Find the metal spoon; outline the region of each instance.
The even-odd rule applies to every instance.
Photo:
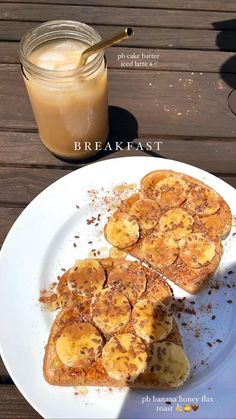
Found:
[[[79,65],[80,66],[85,65],[89,56],[93,55],[93,54],[103,50],[106,48],[111,46],[124,40],[128,38],[133,34],[133,29],[130,27],[126,28],[120,32],[119,32],[110,38],[101,41],[91,46],[83,51],[80,58]]]

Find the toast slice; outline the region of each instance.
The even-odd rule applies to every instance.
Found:
[[[94,259],[98,264],[93,264],[93,274],[94,280],[90,277],[89,284],[84,280],[84,270],[88,268],[87,273],[91,271],[91,260],[79,261],[60,279],[57,289],[58,299],[62,301],[63,307],[54,321],[45,350],[43,370],[45,379],[49,384],[65,386],[87,385],[141,388],[152,388],[167,389],[181,386],[189,376],[189,362],[184,350],[177,324],[170,310],[170,306],[172,302],[172,294],[171,290],[165,281],[151,269],[144,266],[137,262],[108,259]],[[100,267],[104,270],[106,279],[101,288],[94,287],[94,283],[98,284],[98,278],[102,278]],[[66,304],[65,291],[66,285],[69,297]]]
[[[232,217],[230,209],[224,199],[211,188],[200,181],[184,174],[163,170],[151,172],[142,179],[139,193],[133,195],[121,203],[116,211],[110,218],[104,229],[105,237],[112,245],[124,250],[133,256],[144,262],[182,288],[192,294],[198,293],[204,286],[206,282],[214,273],[220,261],[222,252],[222,245],[221,240],[227,236],[232,226]]]

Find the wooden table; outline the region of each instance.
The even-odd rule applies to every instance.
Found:
[[[134,27],[135,35],[123,44],[110,49],[107,53],[109,69],[109,95],[111,126],[111,137],[122,140],[133,139],[146,144],[147,139],[163,141],[159,152],[160,156],[189,163],[209,171],[232,185],[236,186],[236,147],[234,142],[236,131],[236,117],[228,107],[228,96],[236,85],[236,4],[234,0],[69,0],[18,0],[0,1],[0,184],[1,188],[0,209],[0,239],[2,243],[11,226],[20,213],[35,196],[54,181],[82,165],[65,163],[56,159],[41,145],[19,68],[18,43],[22,35],[40,22],[57,19],[70,19],[85,22],[95,27],[104,37],[127,25]],[[4,365],[0,362],[0,418],[31,418],[40,417],[24,399],[14,385]],[[142,153],[134,150],[118,152],[103,158]],[[133,66],[125,66],[132,60],[126,54],[144,54],[143,58],[133,58]],[[159,57],[147,58],[147,54],[153,54]],[[123,52],[124,58],[118,58]],[[143,68],[140,62],[146,62]]]

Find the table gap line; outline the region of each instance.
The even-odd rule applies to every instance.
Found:
[[[0,163],[0,170],[1,168],[18,169],[28,169],[33,170],[31,169],[46,170],[51,169],[52,171],[54,170],[69,171],[73,172],[74,171],[90,164],[93,164],[107,159],[114,155],[114,159],[116,156],[116,152],[107,155],[103,155],[100,159],[94,161],[82,163],[74,163],[74,166],[73,166],[69,164],[68,166],[48,164],[34,164],[8,163]],[[210,172],[219,176],[231,176],[236,177],[236,172],[219,172],[213,171],[215,172]],[[157,153],[153,152],[152,152],[144,148],[142,152],[148,155],[155,154]],[[161,158],[163,153],[160,149],[160,152],[158,153],[158,157]],[[7,202],[4,200],[0,202],[0,206],[2,202]],[[136,146],[135,148],[134,146],[134,151],[136,150]],[[126,156],[123,157],[127,157],[127,154]],[[132,153],[131,156],[132,158]],[[134,145],[135,146],[135,142]]]
[[[0,389],[1,387],[1,386],[6,385],[11,385],[15,386],[14,382],[13,381],[10,376],[11,375],[4,375],[0,376]]]
[[[37,134],[38,132],[37,128],[18,127],[13,127],[15,126],[10,127],[0,126],[0,132],[12,132],[17,133],[17,132],[21,133],[25,133],[29,134],[29,133],[33,134]]]
[[[212,31],[221,32],[225,30],[229,31],[236,32],[236,28],[231,28],[227,29],[223,28],[224,29],[210,28],[203,27],[205,28],[193,27],[182,27],[181,30],[186,31],[184,30],[189,31],[191,30],[196,31],[200,29],[202,31]],[[12,22],[16,21],[22,23],[27,23],[25,22],[34,23],[44,23],[44,21],[35,19],[34,20],[10,19],[4,19],[0,18],[0,22]],[[86,22],[86,24],[93,25],[96,27],[107,27],[111,28],[116,27],[123,28],[123,24],[96,23]],[[136,27],[140,29],[152,28],[163,29],[176,29],[176,27],[168,26],[157,26],[151,27],[153,26],[137,25],[137,23],[135,27]],[[1,6],[1,1],[0,4]]]
[[[145,68],[145,70],[144,69],[140,67],[140,68],[135,67],[131,68],[126,67],[126,68],[121,67],[117,66],[112,66],[114,67],[109,67],[111,72],[120,71],[126,72],[137,71],[137,72],[144,71],[151,73],[163,73],[167,72],[172,73],[176,72],[181,74],[184,73],[188,74],[194,72],[195,74],[199,73],[208,74],[221,74],[219,70],[206,70],[199,68],[197,71],[193,68],[188,70],[188,69],[165,68],[156,68],[156,71],[151,68]],[[11,63],[1,62],[0,60],[0,71],[6,67],[13,67],[15,66],[17,67],[21,64],[17,63]],[[234,73],[231,69],[231,71],[224,71],[223,74],[227,74],[236,75],[236,70]],[[15,127],[9,127],[9,130],[7,127],[6,130],[7,131],[11,130],[12,128],[15,129]],[[5,131],[5,128],[2,126],[0,126],[0,130],[1,130]],[[19,130],[24,130],[23,126],[22,128],[19,128]],[[28,128],[26,128],[27,132],[32,132],[28,130]],[[17,131],[18,127],[16,127]],[[31,130],[31,128],[30,127],[29,130]]]
[[[153,139],[166,140],[179,140],[188,142],[189,141],[214,141],[225,142],[225,141],[234,143],[235,141],[235,136],[229,137],[215,137],[217,136],[211,137],[206,136],[204,137],[200,136],[196,136],[174,135],[162,134],[160,133],[155,135],[147,133],[142,133],[137,137],[132,139],[132,141],[147,139],[149,140]],[[5,128],[0,126],[0,134],[3,133],[8,133],[34,134],[38,134],[38,130],[36,128],[34,129],[28,129],[23,127],[21,128],[12,126],[8,128],[4,129]],[[4,164],[8,165],[8,163],[1,162],[0,165],[4,165]],[[121,139],[121,140],[119,139],[120,141],[124,141],[128,139]],[[108,105],[112,107],[112,104]]]
[[[105,8],[110,9],[108,8],[122,9],[151,10],[155,10],[178,11],[182,11],[193,12],[191,11],[206,12],[222,13],[235,14],[236,10],[212,9],[191,8],[166,7],[162,7],[158,6],[159,7],[139,6],[129,6],[123,5],[115,6],[117,5],[97,4],[91,4],[77,3],[69,2],[71,3],[65,2],[57,3],[56,1],[48,3],[47,1],[37,3],[33,2],[22,2],[18,1],[10,2],[6,1],[4,2],[0,2],[2,4],[12,5],[16,4],[25,5],[39,5],[66,6],[64,5],[70,6],[89,7],[93,8],[98,7]]]
[[[190,73],[194,72],[195,74],[199,73],[198,74],[202,73],[205,74],[213,74],[217,73],[218,74],[222,74],[218,71],[204,70],[198,69],[200,70],[189,69],[191,70],[173,69],[155,69],[157,70],[149,69],[145,69],[145,71],[147,71],[150,73],[154,73],[159,72],[157,73],[164,72],[162,73],[167,72],[186,73]],[[120,67],[118,68],[110,68],[113,72],[122,70],[123,71],[135,71],[139,72],[141,70],[137,68],[126,68]],[[236,72],[223,72],[226,74],[230,74],[235,75],[236,73]]]
[[[236,54],[236,48],[234,49],[223,49],[217,48],[219,49],[207,48],[207,49],[196,47],[168,47],[168,45],[164,46],[143,45],[139,45],[125,44],[124,47],[117,45],[112,46],[112,48],[117,48],[115,49],[123,50],[124,48],[133,49],[152,49],[156,51],[160,50],[173,51],[173,52],[178,51],[191,51],[198,52],[196,51],[204,52],[208,52],[208,51],[216,53],[235,52]],[[0,44],[2,43],[6,43],[19,44],[21,40],[8,39],[4,38],[2,40],[0,36]],[[19,61],[15,62],[10,62],[6,64],[19,64]],[[2,61],[0,61],[0,63],[4,63],[6,62]],[[1,56],[0,59],[1,60]]]
[[[0,162],[0,168],[8,168],[29,169],[49,169],[56,170],[58,169],[63,171],[64,170],[70,170],[72,171],[85,166],[89,164],[94,163],[94,161],[90,161],[92,162],[78,163],[79,162],[73,164],[67,163],[68,164],[67,166],[65,161],[65,165],[61,164],[57,164],[31,163],[6,163]],[[96,160],[99,161],[99,160],[100,159]]]
[[[195,72],[195,74],[199,73],[200,72],[207,74],[222,74],[218,71],[220,70],[207,70],[207,71],[199,69],[199,70],[190,69],[190,70],[181,69],[175,70],[177,69],[165,68],[160,68],[162,69],[157,68],[156,71],[159,72],[171,72],[186,73],[190,73]],[[142,71],[143,69],[144,68],[139,68],[139,70],[136,66],[135,68],[127,68],[124,70],[129,71]],[[113,67],[109,69],[116,70],[123,70],[123,67],[113,66],[115,67]],[[236,70],[235,72],[230,71],[228,72],[224,71],[223,74],[230,74],[234,75],[236,74]],[[146,68],[145,71],[152,72],[154,72],[154,70]]]
[[[21,202],[7,201],[0,201],[0,207],[7,208],[22,208],[22,209],[26,208],[33,199],[30,201]]]
[[[215,142],[213,141],[226,142],[224,141],[231,142],[235,142],[235,137],[215,137],[217,136],[212,137],[192,136],[193,137],[181,135],[180,136],[176,135],[166,135],[158,134],[154,137],[153,134],[148,134],[144,133],[146,134],[140,134],[139,137],[135,138],[133,141],[143,140],[148,139],[148,140],[155,139],[164,140],[162,141],[169,140],[177,140],[189,142],[197,141],[201,141],[206,142],[204,141],[209,141]]]
[[[135,23],[133,23],[128,25],[134,28],[142,28],[147,29],[151,28],[160,29],[169,29],[194,30],[198,30],[219,31],[236,31],[236,29],[230,28],[221,28],[223,29],[211,27],[213,28],[208,28],[199,26],[195,27],[185,26],[186,27],[180,26],[162,26],[151,25],[147,25],[141,26]],[[32,22],[40,23],[44,23],[45,21],[44,20],[36,21],[34,18],[33,20],[29,19],[17,19],[19,18],[9,19],[9,17],[5,19],[1,18],[0,22],[26,22],[31,23]],[[104,22],[100,22],[99,24],[100,26],[119,27],[119,28],[123,25],[119,24],[115,24],[110,25]],[[86,24],[92,26],[98,25],[98,23],[94,22],[86,21]],[[128,24],[124,24],[125,27]]]

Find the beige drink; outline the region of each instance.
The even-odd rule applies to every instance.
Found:
[[[30,99],[42,142],[53,153],[59,157],[76,160],[89,157],[97,152],[95,142],[105,144],[108,134],[107,76],[107,71],[102,53],[92,56],[84,66],[78,68],[81,52],[89,46],[88,42],[83,42],[79,39],[62,37],[58,39],[49,40],[39,45],[28,53],[29,68],[23,61],[24,78]],[[90,150],[85,148],[88,141],[90,145]]]

